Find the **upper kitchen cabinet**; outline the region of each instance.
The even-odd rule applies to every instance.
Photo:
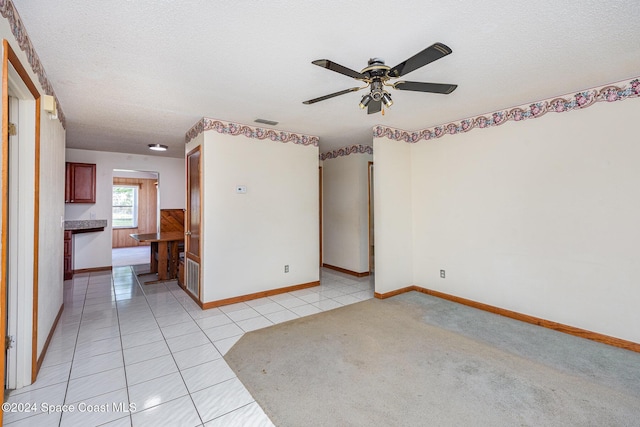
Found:
[[[96,199],[96,164],[74,163],[66,162],[66,169],[65,203],[95,203]]]

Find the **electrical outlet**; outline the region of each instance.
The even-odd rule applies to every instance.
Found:
[[[440,276],[441,278],[445,278],[445,270],[440,270]]]
[[[287,273],[289,272],[289,265],[285,265],[284,268],[284,272]]]

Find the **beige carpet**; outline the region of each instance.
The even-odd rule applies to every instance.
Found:
[[[551,331],[417,293],[412,292],[383,301],[371,300],[247,333],[224,357],[276,426],[554,426],[640,426],[640,354]]]

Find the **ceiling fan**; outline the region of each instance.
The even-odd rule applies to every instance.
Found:
[[[389,80],[401,77],[453,52],[449,47],[441,43],[435,43],[408,59],[393,67],[386,66],[383,59],[373,58],[368,61],[368,66],[358,72],[326,59],[316,60],[311,63],[319,66],[364,82],[367,86],[355,87],[302,102],[308,105],[348,93],[370,88],[370,92],[362,97],[359,105],[361,109],[368,108],[368,115],[382,111],[383,102],[388,109],[393,103],[390,93],[386,91],[384,87],[391,87],[395,89],[422,92],[449,94],[456,89],[458,85],[407,81],[400,80],[393,83]]]

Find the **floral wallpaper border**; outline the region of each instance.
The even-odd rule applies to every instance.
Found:
[[[322,161],[330,159],[334,159],[338,157],[345,156],[352,154],[373,154],[373,147],[366,145],[353,145],[344,147],[328,152],[322,153],[319,157]]]
[[[47,76],[43,66],[28,35],[25,27],[12,1],[13,0],[0,0],[0,14],[8,20],[12,32],[21,50],[26,53],[28,61],[31,66],[32,70],[36,75],[45,93],[54,97],[57,105],[57,115],[62,125],[66,130],[66,119],[52,86]]]
[[[510,121],[517,122],[541,117],[549,112],[559,113],[587,108],[597,102],[612,102],[619,101],[640,96],[640,78],[635,78],[627,83],[622,82],[594,89],[579,92],[572,96],[559,97],[541,101],[528,105],[500,111],[434,127],[416,131],[408,131],[380,126],[373,127],[373,138],[381,138],[385,137],[397,141],[412,143],[440,138],[445,135],[454,135],[468,132],[476,127],[481,129],[498,126]]]
[[[236,136],[243,136],[263,140],[268,139],[274,141],[285,143],[290,142],[297,144],[306,146],[311,145],[317,147],[319,142],[319,137],[287,132],[250,126],[208,118],[203,118],[196,123],[185,135],[185,142],[187,143],[205,131],[214,130],[222,134],[226,134]]]

